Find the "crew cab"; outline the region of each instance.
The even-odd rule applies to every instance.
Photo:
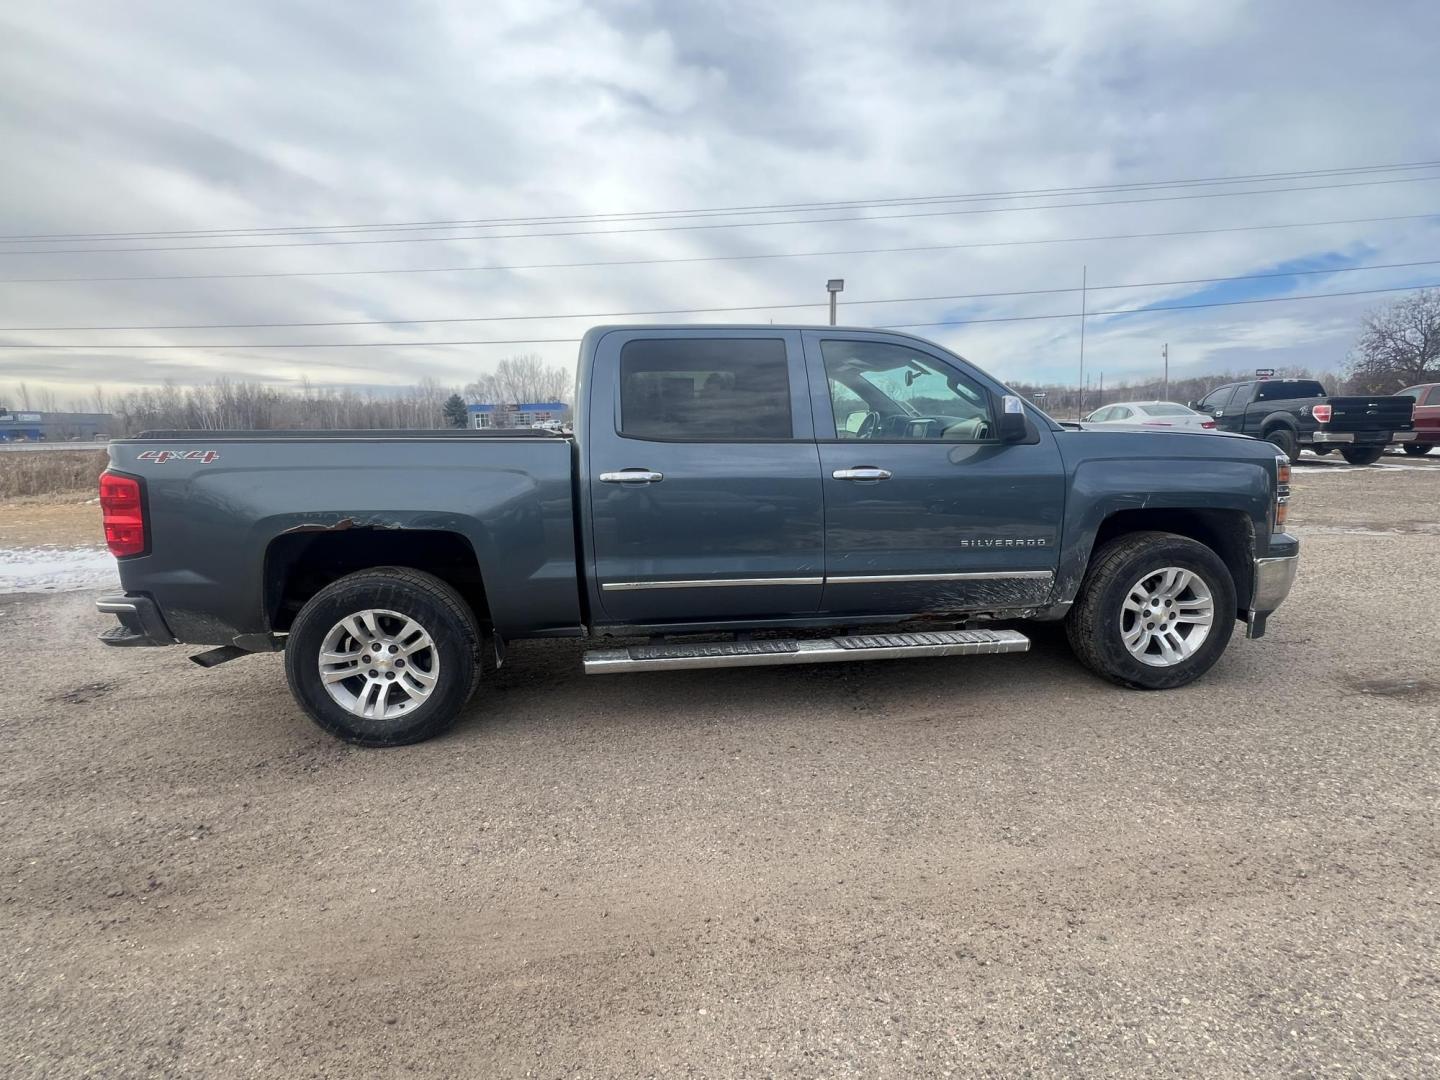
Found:
[[[1246,438],[1149,430],[1069,431],[965,359],[921,338],[877,330],[768,326],[620,326],[591,329],[580,346],[574,431],[160,432],[113,442],[100,490],[105,529],[125,593],[97,602],[120,622],[101,636],[111,646],[213,645],[193,658],[203,666],[281,649],[295,699],[323,729],[362,745],[393,745],[431,737],[451,724],[507,641],[525,638],[590,637],[584,671],[598,673],[1025,652],[1024,620],[1063,620],[1079,660],[1121,686],[1159,690],[1188,684],[1217,662],[1238,620],[1257,638],[1291,587],[1300,544],[1284,530],[1290,468],[1270,445]]]
[[[1415,430],[1415,441],[1406,443],[1403,450],[1408,454],[1422,456],[1429,453],[1436,445],[1440,445],[1440,383],[1425,383],[1400,390],[1399,395],[1414,399],[1413,421]]]
[[[1364,466],[1378,461],[1387,445],[1404,445],[1416,440],[1412,418],[1414,399],[1401,396],[1328,396],[1320,381],[1300,379],[1263,379],[1229,384],[1212,391],[1192,407],[1213,417],[1219,430],[1253,436],[1274,443],[1294,463],[1305,447],[1323,455],[1337,448],[1348,463]]]

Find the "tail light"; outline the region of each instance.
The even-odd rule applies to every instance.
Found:
[[[101,474],[99,485],[99,498],[106,541],[109,550],[116,558],[143,554],[147,547],[147,541],[141,483],[137,478],[106,472]]]
[[[1215,422],[1208,420],[1201,423],[1200,427],[1204,429],[1211,430],[1215,429],[1217,426]]]
[[[1311,413],[1314,419],[1320,423],[1327,423],[1331,421],[1333,413],[1333,407],[1329,404],[1318,404],[1311,407]]]
[[[1276,497],[1274,524],[1277,530],[1285,525],[1288,513],[1288,505],[1290,497],[1291,467],[1288,457],[1276,457],[1277,474]]]

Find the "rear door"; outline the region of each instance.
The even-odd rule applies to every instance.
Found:
[[[823,576],[823,512],[820,476],[799,333],[793,330],[611,331],[597,345],[590,387],[586,476],[596,601],[608,622],[667,623],[804,615],[818,610]]]
[[[804,337],[825,497],[826,582],[822,604],[825,613],[864,615],[944,612],[1037,605],[1049,602],[1054,580],[1065,495],[1063,468],[1053,434],[1041,423],[1029,443],[1001,444],[994,438],[996,401],[1001,388],[954,356],[926,343],[858,332],[806,331]]]

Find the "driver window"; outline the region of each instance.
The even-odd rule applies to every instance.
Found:
[[[903,346],[880,342],[831,340],[820,343],[838,439],[912,440],[955,442],[987,441],[994,438],[989,396],[983,388],[922,352]]]

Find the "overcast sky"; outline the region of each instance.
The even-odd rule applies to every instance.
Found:
[[[1440,160],[1440,4],[1191,0],[1091,3],[920,4],[327,2],[8,4],[0,15],[0,233],[11,236],[476,220],[879,199],[1132,183]],[[224,374],[284,383],[407,385],[426,375],[459,385],[507,355],[532,351],[573,366],[574,344],[116,350],[105,346],[576,338],[595,318],[355,327],[36,331],[11,328],[460,318],[810,303],[816,308],[669,317],[673,320],[822,322],[825,279],[843,276],[848,301],[1061,288],[1121,284],[1440,259],[1440,218],[1161,237],[862,254],[598,267],[358,273],[1029,241],[1440,213],[1438,170],[1398,183],[1081,208],[1001,209],[1076,199],[1008,200],[829,212],[830,217],[929,212],[935,216],[795,224],[807,214],[591,222],[483,229],[0,243],[0,344],[83,343],[83,350],[0,349],[0,402],[23,380],[67,396]],[[1386,297],[1367,296],[1090,318],[1086,369],[1114,380],[1157,373],[1165,341],[1176,371],[1298,364],[1329,370],[1342,365],[1360,313]],[[1076,378],[1078,318],[933,327],[919,330],[1012,381]],[[1092,311],[1440,282],[1439,265],[1088,293]],[[863,326],[1078,312],[1076,292],[842,307],[841,321]],[[97,254],[92,248],[313,244],[318,240],[388,242]],[[22,283],[16,279],[148,276],[171,280]],[[619,230],[612,235],[497,238],[492,234]],[[746,227],[633,230],[761,221]]]

